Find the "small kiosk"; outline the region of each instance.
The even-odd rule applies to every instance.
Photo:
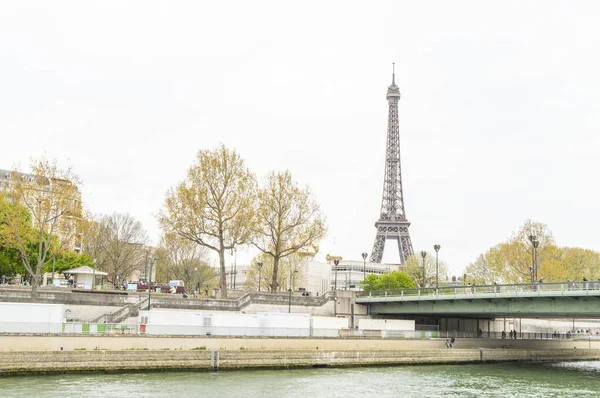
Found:
[[[108,273],[100,271],[88,266],[83,266],[76,268],[72,269],[63,271],[63,273],[68,280],[71,280],[71,276],[73,279],[73,287],[81,289],[93,290],[96,283],[96,276],[107,276]]]

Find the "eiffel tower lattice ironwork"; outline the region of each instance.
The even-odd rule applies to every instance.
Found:
[[[387,91],[387,98],[389,111],[387,135],[385,170],[380,218],[375,224],[377,231],[370,259],[370,262],[381,263],[386,241],[389,239],[397,241],[401,264],[405,263],[409,256],[414,253],[408,229],[410,223],[406,217],[403,195],[401,172],[399,124],[398,117],[398,103],[400,99],[400,91],[395,82],[395,69],[392,82]]]

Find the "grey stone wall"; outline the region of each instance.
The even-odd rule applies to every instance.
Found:
[[[351,350],[337,351],[315,350],[264,350],[212,351],[199,349],[182,351],[176,350],[136,350],[114,351],[99,350],[89,351],[58,351],[36,352],[30,351],[0,352],[0,375],[12,375],[36,373],[99,372],[113,371],[172,370],[197,369],[197,370],[265,368],[364,366],[374,365],[440,364],[449,363],[474,363],[510,361],[595,360],[600,358],[600,350],[581,350],[567,349],[545,350],[466,349],[460,350],[409,350],[361,351]]]

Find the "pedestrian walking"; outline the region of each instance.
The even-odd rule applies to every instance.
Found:
[[[450,342],[448,338],[445,343],[446,348],[449,349],[450,347]]]
[[[451,349],[452,348],[454,348],[455,338],[456,337],[452,336],[450,342]]]

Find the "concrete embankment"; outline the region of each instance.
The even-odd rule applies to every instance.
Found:
[[[444,350],[434,350],[327,351],[319,350],[226,350],[222,351],[204,350],[173,351],[169,350],[87,351],[16,351],[0,353],[0,375],[13,375],[78,372],[129,372],[170,370],[223,370],[265,368],[336,367],[361,366],[380,366],[418,364],[446,364],[514,361],[600,360],[600,350],[561,349],[553,350],[465,349]]]

